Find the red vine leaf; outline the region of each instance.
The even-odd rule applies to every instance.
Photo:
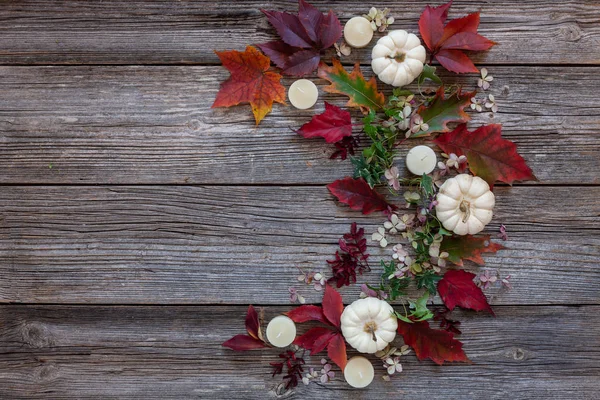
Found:
[[[462,349],[462,343],[452,337],[454,335],[446,331],[431,329],[427,321],[408,323],[398,319],[398,333],[403,336],[405,344],[413,348],[418,359],[423,360],[428,358],[434,361],[436,364],[441,365],[446,361],[451,362],[459,361],[466,362],[470,361]]]
[[[423,122],[429,125],[428,129],[412,135],[412,137],[416,137],[427,136],[433,133],[440,132],[446,132],[450,131],[447,124],[451,122],[465,122],[470,120],[470,116],[463,110],[471,103],[471,98],[475,96],[475,92],[462,93],[460,89],[446,97],[444,88],[442,85],[437,91],[433,100],[427,105],[421,105],[416,112],[423,118]]]
[[[482,253],[495,253],[499,250],[507,248],[490,240],[490,235],[485,235],[478,237],[470,235],[465,235],[463,236],[455,236],[444,238],[441,245],[441,251],[446,251],[449,255],[446,259],[458,266],[463,266],[463,260],[469,260],[481,265],[486,264],[482,257]]]
[[[252,337],[256,339],[262,340],[262,336],[258,314],[252,305],[249,305],[246,318],[245,320],[245,324],[248,334]]]
[[[346,345],[343,337],[341,333],[338,333],[334,336],[333,336],[329,342],[328,349],[328,356],[343,372],[348,361],[347,360]]]
[[[449,310],[453,310],[456,306],[477,311],[487,310],[493,315],[495,315],[485,296],[482,291],[473,281],[475,274],[462,270],[448,270],[439,282],[437,286],[440,296]]]
[[[267,346],[262,340],[254,338],[250,336],[241,334],[237,335],[223,343],[222,346],[227,347],[235,351],[243,351],[250,350],[267,347]]]
[[[345,137],[352,135],[352,126],[350,113],[325,101],[325,111],[321,114],[313,116],[310,122],[304,125],[296,132],[306,138],[323,137],[327,143],[335,143],[341,140]]]
[[[276,30],[281,40],[258,44],[259,48],[272,59],[275,64],[282,69],[283,73],[287,75],[300,76],[307,74],[315,70],[319,64],[321,51],[332,46],[342,36],[342,27],[335,14],[330,10],[328,14],[324,14],[304,0],[300,0],[298,16],[286,12],[261,10],[267,17],[270,23]]]
[[[480,20],[479,12],[473,13],[461,18],[452,20],[445,25],[449,8],[453,1],[437,7],[426,6],[419,20],[419,27],[421,35],[426,45],[431,52],[433,57],[448,70],[457,73],[479,72],[464,51],[480,51],[489,49],[496,43],[482,36],[477,33]]]
[[[325,327],[315,327],[310,329],[304,334],[296,338],[293,343],[310,351],[312,355],[320,352],[326,348],[330,341],[337,333]]]
[[[231,51],[216,52],[225,68],[229,70],[231,77],[222,83],[212,107],[228,107],[244,103],[250,103],[257,125],[271,111],[273,102],[285,103],[285,88],[280,82],[282,76],[275,72],[269,71],[270,59],[251,46],[247,46],[245,52]]]
[[[335,327],[340,328],[341,323],[340,320],[344,307],[343,303],[342,298],[338,291],[336,290],[328,284],[326,284],[325,291],[322,303],[323,308],[323,312],[325,316]]]
[[[337,180],[327,186],[330,192],[341,202],[348,205],[352,210],[360,210],[364,214],[369,214],[375,211],[385,211],[390,209],[395,210],[397,207],[387,202],[384,197],[371,188],[367,182],[362,178],[356,178],[347,177],[343,179]]]
[[[324,323],[329,324],[329,322],[325,316],[321,307],[314,305],[304,305],[296,308],[284,314],[297,323],[301,323],[309,321],[319,321]]]
[[[383,107],[385,103],[385,98],[384,94],[378,91],[375,77],[371,77],[370,81],[366,81],[360,69],[359,63],[356,63],[354,69],[350,75],[337,59],[333,59],[331,68],[324,63],[319,64],[318,76],[332,83],[324,88],[326,92],[346,95],[350,98],[346,106],[351,107],[359,107],[362,109],[379,109]]]
[[[501,124],[484,125],[472,132],[468,131],[465,124],[461,124],[453,131],[439,136],[433,141],[447,154],[454,153],[459,156],[463,154],[467,157],[469,168],[473,174],[482,178],[493,188],[494,182],[499,181],[511,184],[515,181],[530,180],[537,180],[533,173],[524,160],[517,152],[516,145],[511,141],[501,137]]]

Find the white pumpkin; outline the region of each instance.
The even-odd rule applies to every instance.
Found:
[[[403,30],[393,30],[386,36],[379,39],[372,51],[372,69],[382,82],[398,87],[406,85],[410,83],[421,74],[426,57],[426,52],[419,39],[416,35],[407,32]]]
[[[391,305],[384,301],[373,297],[356,300],[345,308],[341,316],[341,327],[343,335],[347,342],[354,348],[362,353],[374,353],[385,348],[396,336],[397,324],[397,320]]]
[[[479,233],[491,221],[495,204],[495,196],[491,191],[488,183],[481,178],[467,174],[460,174],[455,177],[447,179],[441,187],[437,196],[436,215],[445,228],[459,235],[474,234]]]

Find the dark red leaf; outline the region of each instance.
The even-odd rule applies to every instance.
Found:
[[[493,188],[495,181],[501,181],[510,184],[517,180],[537,180],[524,160],[517,152],[516,146],[512,141],[501,138],[501,125],[497,124],[485,125],[472,132],[468,131],[464,123],[451,132],[445,133],[437,137],[434,141],[446,154],[454,153],[459,156],[463,154],[467,157],[469,168],[473,174],[482,178]]]
[[[296,132],[306,138],[321,137],[325,139],[327,143],[335,143],[339,141],[344,137],[352,135],[352,126],[350,113],[325,101],[325,111],[321,114],[313,116],[310,122],[304,125]]]
[[[423,360],[428,358],[434,361],[436,364],[441,365],[446,361],[452,362],[455,361],[469,362],[470,361],[462,349],[462,343],[454,338],[452,334],[446,331],[430,329],[428,321],[409,323],[398,320],[398,333],[403,336],[405,344],[413,348],[418,359]]]
[[[321,25],[319,31],[320,40],[319,40],[321,49],[326,49],[334,45],[334,44],[342,35],[342,28],[340,23],[337,17],[334,12],[330,10],[324,17]]]
[[[286,313],[285,314],[296,323],[301,323],[309,321],[319,321],[324,323],[329,324],[329,322],[326,318],[321,307],[313,305],[304,305],[296,308]]]
[[[343,372],[348,361],[347,360],[346,345],[343,337],[340,332],[338,333],[330,339],[329,344],[327,348],[328,352],[328,356]]]
[[[357,148],[359,144],[359,136],[347,136],[340,141],[334,144],[336,151],[330,155],[330,159],[334,159],[339,157],[343,160],[347,159],[348,154],[354,155]]]
[[[298,16],[285,12],[261,10],[267,17],[272,26],[274,27],[283,41],[290,46],[304,48],[312,48],[314,44],[303,26]]]
[[[310,351],[312,355],[320,352],[325,349],[331,339],[337,334],[336,332],[324,327],[314,327],[309,330],[304,334],[296,338],[293,343],[297,345]]]
[[[419,27],[422,38],[429,49],[433,49],[437,43],[441,40],[444,32],[444,23],[447,18],[448,11],[453,1],[451,1],[443,5],[436,7],[426,6],[419,20]]]
[[[286,75],[297,76],[302,76],[314,71],[318,67],[320,60],[320,55],[319,51],[312,49],[303,50],[297,51],[290,56],[282,68],[282,72]]]
[[[343,303],[342,298],[338,291],[336,290],[328,284],[326,284],[325,291],[322,303],[323,308],[323,312],[325,316],[335,327],[340,328],[340,320],[344,307]]]
[[[461,270],[448,270],[439,282],[437,286],[440,296],[449,310],[453,310],[456,306],[477,311],[487,310],[493,315],[495,315],[485,296],[482,291],[473,281],[475,274]]]
[[[301,50],[298,48],[289,46],[281,40],[272,41],[256,45],[281,69],[285,69],[288,62],[290,56],[294,54],[295,52]]]
[[[316,8],[310,4],[303,0],[299,0],[299,9],[298,16],[305,30],[313,43],[318,43],[320,34],[320,28],[324,15]]]
[[[476,73],[479,71],[476,67],[466,54],[460,50],[448,50],[444,49],[436,53],[436,60],[445,68],[450,71],[457,73]]]
[[[330,192],[341,202],[349,205],[352,210],[360,210],[364,214],[369,214],[375,211],[384,211],[390,209],[396,209],[397,207],[388,203],[385,198],[371,188],[367,182],[362,178],[354,179],[356,178],[347,177],[336,181],[326,186]]]
[[[248,309],[247,314],[245,321],[245,325],[248,333],[253,338],[261,340],[260,328],[260,324],[258,314],[251,304]]]
[[[245,335],[237,335],[223,343],[222,346],[230,348],[235,351],[243,351],[261,348],[267,347],[267,345],[261,340]]]

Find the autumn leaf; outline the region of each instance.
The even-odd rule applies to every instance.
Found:
[[[463,260],[469,260],[481,265],[486,264],[481,255],[483,253],[496,253],[498,250],[505,249],[505,247],[490,240],[490,235],[486,235],[477,237],[470,235],[466,235],[462,236],[445,237],[441,244],[440,250],[449,253],[447,260],[458,266],[463,266]]]
[[[296,338],[293,343],[299,346],[308,350],[313,354],[318,353],[322,351],[326,348],[330,341],[337,333],[334,331],[325,327],[315,327],[310,329],[304,334]]]
[[[346,345],[343,337],[341,333],[338,333],[330,340],[327,348],[329,357],[343,372],[347,363],[347,358]]]
[[[451,362],[459,361],[466,362],[470,361],[462,349],[462,343],[453,338],[453,334],[442,330],[431,329],[427,321],[408,323],[398,319],[398,333],[403,336],[405,344],[413,348],[418,359],[423,360],[428,358],[434,361],[436,364],[441,365],[446,361]]]
[[[300,0],[298,16],[286,12],[262,10],[282,40],[274,41],[258,44],[259,48],[272,59],[275,64],[280,67],[285,75],[302,76],[315,70],[319,66],[321,51],[332,46],[342,36],[342,27],[336,15],[331,10],[325,15],[304,0]]]
[[[352,135],[352,126],[350,113],[325,101],[325,111],[321,114],[312,117],[311,121],[304,125],[296,132],[306,138],[321,137],[325,139],[327,143],[335,143],[339,141],[344,137]]]
[[[262,54],[254,47],[248,46],[244,52],[230,51],[216,52],[224,66],[231,72],[230,78],[223,82],[212,107],[228,107],[244,103],[250,103],[257,125],[271,111],[273,102],[285,103],[285,88],[280,82],[282,75],[269,70],[270,62],[269,58]]]
[[[448,270],[439,282],[437,286],[440,296],[449,310],[453,310],[456,306],[477,311],[487,310],[493,315],[495,315],[483,292],[473,281],[475,274],[462,270]]]
[[[323,308],[323,312],[326,317],[335,327],[340,328],[341,323],[340,321],[342,312],[344,308],[343,303],[341,296],[338,291],[333,288],[328,284],[326,284],[325,291],[322,303]]]
[[[464,154],[467,158],[469,168],[473,174],[482,178],[493,188],[493,184],[498,181],[510,184],[517,180],[537,180],[523,158],[517,152],[516,146],[512,141],[501,138],[501,124],[484,125],[472,132],[467,131],[466,124],[461,124],[453,131],[439,136],[434,141],[446,154],[454,153],[459,156]]]
[[[319,66],[318,76],[332,83],[324,88],[326,92],[342,94],[348,96],[349,100],[346,106],[353,107],[359,107],[362,109],[381,109],[385,103],[385,96],[377,90],[377,84],[374,76],[367,82],[360,70],[360,63],[356,63],[354,69],[350,75],[337,59],[332,59],[333,64],[331,67],[322,62]]]
[[[427,136],[433,133],[440,132],[446,132],[450,131],[447,124],[451,122],[465,122],[470,120],[470,116],[463,109],[470,104],[470,100],[475,94],[475,92],[462,93],[460,89],[446,97],[444,88],[442,85],[437,91],[433,100],[427,105],[421,105],[416,112],[423,118],[423,122],[429,126],[427,130],[421,131],[411,136],[416,137]]]
[[[489,49],[496,43],[478,34],[477,30],[480,22],[480,12],[473,13],[461,18],[452,20],[445,25],[449,8],[453,1],[437,7],[426,6],[419,20],[419,28],[423,40],[435,59],[448,70],[457,73],[479,72],[464,51],[480,51]]]
[[[364,215],[369,214],[375,211],[382,211],[390,209],[396,209],[397,207],[387,202],[384,197],[371,188],[367,182],[362,178],[355,178],[348,177],[335,181],[327,186],[330,192],[341,202],[348,205],[354,210],[360,210]]]
[[[329,324],[329,322],[325,316],[321,307],[314,305],[304,305],[296,308],[286,313],[285,314],[296,323],[301,323],[309,321],[319,321],[324,323]]]
[[[262,333],[260,327],[260,323],[258,315],[256,311],[252,305],[250,305],[245,319],[245,324],[248,335],[237,335],[223,343],[222,346],[230,348],[235,351],[243,351],[266,347],[267,346],[263,339]]]

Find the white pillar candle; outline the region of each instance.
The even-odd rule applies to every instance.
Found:
[[[267,339],[273,346],[280,347],[287,347],[293,342],[296,337],[296,327],[293,321],[289,317],[281,315],[274,318],[270,321],[267,327],[266,332]]]
[[[294,82],[290,87],[288,91],[288,97],[292,105],[298,109],[307,109],[311,107],[316,103],[318,96],[318,90],[315,84],[309,80],[305,79],[299,79]]]
[[[355,48],[359,48],[367,46],[370,42],[373,36],[373,31],[371,27],[371,23],[367,19],[363,17],[353,17],[345,24],[344,31],[344,38],[347,43],[351,46]]]
[[[419,176],[424,174],[428,174],[433,171],[437,163],[437,158],[435,152],[429,147],[424,145],[420,145],[411,149],[408,153],[406,159],[406,165],[409,171],[414,174]]]
[[[370,361],[364,357],[360,356],[355,356],[348,361],[344,370],[344,377],[348,384],[356,388],[363,388],[369,385],[374,380],[374,369]]]

